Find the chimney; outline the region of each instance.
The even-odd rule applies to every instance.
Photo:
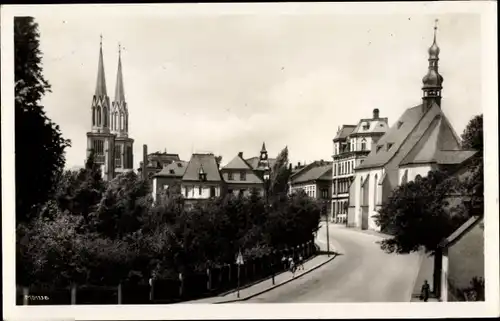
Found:
[[[378,119],[379,117],[379,108],[378,110],[377,108],[373,110],[373,119]]]
[[[143,146],[143,155],[142,170],[143,180],[147,179],[146,171],[147,163],[148,165],[147,152],[147,146],[145,143]]]
[[[240,158],[243,158],[243,152],[239,152],[238,155]]]

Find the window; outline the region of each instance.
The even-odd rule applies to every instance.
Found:
[[[214,197],[216,196],[216,192],[215,187],[210,187],[210,197]]]
[[[240,172],[240,180],[242,181],[246,181],[246,172]]]
[[[92,107],[92,125],[95,126],[96,124],[96,111],[95,107]]]
[[[370,127],[369,123],[365,122],[363,125],[363,130],[368,130]]]
[[[242,196],[240,197],[244,196],[245,189],[244,191],[244,189],[240,189],[239,192],[239,196]]]
[[[97,115],[96,120],[96,125],[99,126],[101,125],[101,109],[98,105],[96,113],[96,117]]]
[[[177,165],[180,169],[181,168],[183,167],[182,164],[182,163],[177,163]]]
[[[116,145],[115,148],[115,166],[116,168],[120,168],[122,167],[121,156],[121,145]]]
[[[185,187],[185,196],[186,198],[189,197],[189,188],[187,187]]]
[[[228,180],[233,180],[234,178],[233,177],[233,173],[232,172],[228,172]]]
[[[387,143],[387,150],[391,150],[390,149],[393,145],[393,143]]]
[[[170,169],[169,172],[171,174],[175,174],[175,171],[172,169]]]
[[[378,175],[376,174],[374,178],[374,201],[373,199],[374,206],[377,205],[378,201],[377,199],[378,185]]]
[[[199,194],[201,197],[202,193],[202,188],[200,185],[199,190]]]
[[[362,142],[361,143],[361,150],[364,151],[366,150],[366,139],[363,138]]]
[[[382,145],[378,145],[377,147],[377,151],[378,153],[383,146]]]
[[[336,176],[336,168],[337,168],[334,164],[333,169],[333,176]]]
[[[106,127],[108,126],[108,111],[106,107],[104,105],[103,109],[104,123],[103,125]]]

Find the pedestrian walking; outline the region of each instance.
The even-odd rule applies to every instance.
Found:
[[[296,265],[292,257],[290,257],[289,259],[290,269],[291,273],[292,271],[292,278],[294,278],[295,277]]]
[[[429,298],[430,292],[430,287],[427,280],[425,280],[423,286],[422,284],[420,299],[424,301],[425,302],[427,302]]]
[[[303,266],[304,260],[302,256],[299,256],[298,263],[298,269],[304,270],[304,264]]]

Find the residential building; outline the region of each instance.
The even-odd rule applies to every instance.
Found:
[[[263,178],[259,174],[243,157],[243,152],[239,152],[230,162],[221,169],[221,174],[226,184],[226,188],[227,194],[246,196],[250,195],[251,190],[254,189],[258,190],[261,195],[264,196],[264,183]]]
[[[218,164],[216,158],[213,154],[203,154],[193,154],[187,166],[181,181],[181,190],[185,200],[185,203],[188,208],[198,201],[202,200],[206,200],[214,197],[218,197],[222,195],[224,187],[224,182],[220,173]]]
[[[143,177],[151,180],[155,174],[159,173],[166,166],[171,164],[175,162],[181,161],[179,155],[171,153],[163,152],[158,151],[153,153],[147,153],[147,145],[143,145],[146,146],[143,152],[143,161],[140,162],[140,167],[138,171]],[[143,165],[146,164],[146,166]]]
[[[322,160],[320,161],[315,161],[292,174],[290,178],[290,193],[293,193],[299,190],[303,190],[310,197],[320,201],[324,202],[326,213],[330,213],[331,200],[332,176],[332,162],[327,162]]]
[[[334,148],[332,178],[332,194],[331,215],[336,223],[346,223],[347,218],[349,195],[349,188],[354,178],[354,168],[360,164],[369,153],[372,147],[388,129],[388,119],[379,117],[379,109],[374,109],[372,118],[364,118],[359,121],[357,125],[343,125],[333,140]]]
[[[473,279],[478,278],[484,279],[484,266],[485,262],[484,249],[484,222],[482,216],[473,216],[446,239],[440,245],[442,255],[441,260],[442,267],[441,272],[439,297],[441,301],[445,302],[454,301],[476,301],[478,298],[473,298],[474,294],[470,292]],[[484,287],[481,292],[484,296]]]
[[[473,156],[475,152],[461,150],[459,138],[442,110],[441,97],[443,78],[439,73],[438,68],[439,54],[440,50],[436,41],[436,29],[435,27],[434,41],[429,50],[429,69],[423,80],[423,92],[422,103],[406,110],[393,126],[377,141],[362,163],[355,167],[355,177],[350,187],[349,196],[348,225],[366,229],[380,230],[373,217],[379,210],[381,205],[390,195],[395,188],[401,184],[412,180],[419,176],[426,176],[429,171],[438,168],[444,169],[458,166]]]
[[[110,105],[110,101],[107,91],[103,59],[102,38],[101,38],[99,55],[97,80],[95,92],[92,99],[91,110],[91,131],[87,133],[87,159],[92,151],[94,152],[95,162],[101,166],[104,180],[111,180],[120,173],[128,171],[133,171],[133,146],[134,140],[129,137],[129,119],[128,106],[125,98],[121,58],[121,51],[119,48],[118,67],[114,101]]]
[[[178,160],[168,164],[164,164],[162,170],[152,176],[152,191],[153,200],[156,201],[160,195],[164,191],[168,193],[170,188],[175,184],[179,184],[180,185],[188,164],[189,163],[185,161]]]

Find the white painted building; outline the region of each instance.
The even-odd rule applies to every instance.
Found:
[[[474,155],[474,151],[461,151],[460,140],[445,115],[441,107],[441,94],[443,78],[438,71],[439,50],[434,36],[434,42],[429,50],[429,71],[423,79],[423,96],[421,105],[407,109],[394,125],[376,142],[368,155],[362,163],[355,168],[355,177],[350,189],[349,198],[348,225],[365,229],[380,230],[372,217],[378,213],[379,208],[397,186],[415,179],[418,175],[426,176],[429,170],[440,168],[451,168],[456,167]]]

